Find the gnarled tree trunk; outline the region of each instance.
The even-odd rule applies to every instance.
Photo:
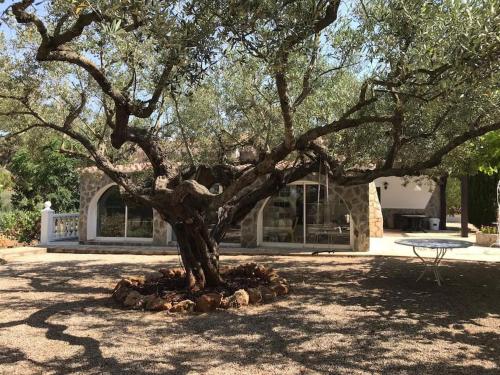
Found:
[[[176,236],[184,267],[186,271],[186,277],[187,287],[191,290],[197,290],[205,288],[207,286],[217,286],[222,280],[219,271],[219,248],[218,244],[209,234],[207,225],[200,216],[186,222],[178,222],[172,226]]]

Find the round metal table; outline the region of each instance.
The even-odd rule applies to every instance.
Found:
[[[397,244],[412,247],[415,254],[423,263],[425,267],[417,280],[417,283],[431,267],[437,283],[440,287],[442,284],[442,280],[438,268],[441,261],[444,257],[447,251],[457,248],[466,248],[472,246],[473,244],[467,241],[447,239],[405,239],[394,242]],[[436,255],[433,261],[428,261],[419,254],[417,249],[431,249],[436,251]]]

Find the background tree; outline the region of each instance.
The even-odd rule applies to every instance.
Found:
[[[468,140],[500,128],[498,80],[498,8],[496,1],[438,2],[399,0],[374,0],[367,2],[263,0],[259,1],[180,1],[164,2],[104,0],[94,1],[53,1],[42,11],[30,0],[22,0],[10,7],[16,22],[21,26],[8,62],[9,83],[0,94],[9,109],[5,114],[23,126],[8,129],[10,137],[37,127],[58,132],[74,141],[66,151],[90,159],[121,187],[126,197],[156,209],[175,230],[190,289],[221,283],[218,267],[218,245],[229,226],[240,221],[259,201],[323,165],[338,185],[365,184],[379,177],[419,174],[440,164],[444,156]],[[115,166],[137,154],[140,149],[152,166],[138,175],[124,175]],[[207,214],[218,212],[218,222],[209,232],[206,221]],[[252,151],[237,159],[230,150],[238,150],[247,145]],[[216,195],[207,190],[217,182],[225,189]]]
[[[69,158],[60,152],[60,140],[50,140],[46,145],[38,146],[35,153],[29,148],[25,146],[18,148],[9,164],[9,169],[12,175],[13,185],[12,205],[18,209],[30,211],[39,211],[45,201],[49,200],[53,204],[53,209],[59,212],[73,212],[77,210],[79,202],[78,181],[78,175],[77,168],[80,164],[74,159]]]
[[[13,185],[12,180],[11,174],[5,167],[0,167],[0,212],[8,210],[10,207],[10,201],[12,185]]]

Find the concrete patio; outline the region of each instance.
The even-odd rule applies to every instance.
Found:
[[[406,232],[386,230],[384,237],[370,239],[371,249],[367,252],[357,252],[341,250],[337,251],[333,254],[323,253],[330,256],[382,256],[415,257],[411,248],[396,244],[396,240],[411,238],[433,238],[465,240],[475,244],[475,233],[470,233],[468,238],[462,238],[457,230],[426,232]],[[141,255],[178,255],[178,247],[172,246],[115,245],[81,244],[75,241],[54,242],[47,246],[38,246],[38,252],[60,253],[91,254],[118,254]],[[227,255],[272,255],[276,256],[283,255],[307,256],[316,250],[329,250],[324,248],[320,249],[295,247],[296,248],[282,248],[278,247],[268,248],[246,248],[234,246],[227,246],[223,244],[221,248],[221,253]],[[500,248],[490,247],[472,246],[464,249],[455,249],[447,253],[445,259],[467,260],[474,261],[500,262]],[[11,249],[10,254],[15,255],[16,251],[25,252],[31,248]],[[434,251],[424,251],[423,256],[434,257]]]

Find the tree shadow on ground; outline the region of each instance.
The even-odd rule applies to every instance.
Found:
[[[342,264],[342,271],[314,271],[314,267],[303,261],[279,262],[280,271],[294,284],[292,299],[284,306],[274,306],[252,315],[223,313],[213,316],[197,317],[185,322],[180,331],[196,336],[207,337],[215,344],[229,350],[217,353],[221,361],[237,361],[248,366],[257,358],[271,364],[279,358],[287,358],[311,370],[326,372],[344,371],[348,373],[362,372],[398,373],[497,374],[500,366],[500,329],[481,332],[464,331],[464,325],[478,325],[477,320],[496,315],[496,323],[500,322],[499,265],[468,263],[447,263],[443,270],[446,286],[438,289],[431,278],[415,284],[420,269],[417,262],[399,259],[376,258],[369,260]],[[475,360],[489,364],[490,368],[467,361],[462,352],[450,353],[444,358],[438,352],[460,347],[474,349]],[[329,306],[342,306],[341,312],[352,312],[351,319],[322,315],[330,312],[335,313],[337,309],[321,309]],[[185,351],[181,357],[177,354],[170,359],[182,364],[200,353]],[[241,339],[249,335],[259,337],[246,345]],[[322,346],[324,336],[338,338]],[[159,336],[175,334],[169,327]],[[302,350],[295,350],[306,342],[313,344]],[[245,346],[240,356],[233,348]],[[394,341],[406,342],[400,347],[394,348]],[[420,352],[421,360],[416,360],[414,351]],[[263,359],[262,347],[268,349]]]
[[[292,294],[275,303],[236,311],[222,311],[207,315],[173,316],[157,315],[151,319],[142,319],[148,313],[117,310],[106,294],[119,277],[153,269],[156,265],[127,263],[99,264],[92,262],[53,262],[49,264],[11,265],[6,276],[27,280],[30,293],[55,293],[55,297],[42,301],[0,300],[0,309],[37,310],[26,318],[0,323],[0,329],[23,325],[44,330],[46,339],[60,341],[82,348],[72,359],[54,359],[33,363],[49,373],[152,373],[163,367],[162,373],[203,372],[230,364],[244,368],[256,366],[264,372],[277,372],[278,365],[296,367],[298,371],[326,373],[396,373],[497,374],[500,366],[500,264],[446,262],[441,269],[446,283],[440,289],[430,277],[415,283],[422,266],[416,260],[393,258],[329,258],[258,257],[249,259],[275,266],[292,284]],[[145,358],[131,350],[128,358],[117,358],[104,353],[128,345],[136,336],[154,355]],[[0,357],[0,364],[31,360],[18,348],[7,348]],[[68,315],[78,317],[92,335],[74,334]],[[227,258],[224,262],[230,264],[242,261],[236,258]],[[171,259],[167,266],[174,266],[177,260]],[[15,289],[6,289],[8,293],[15,293]]]

